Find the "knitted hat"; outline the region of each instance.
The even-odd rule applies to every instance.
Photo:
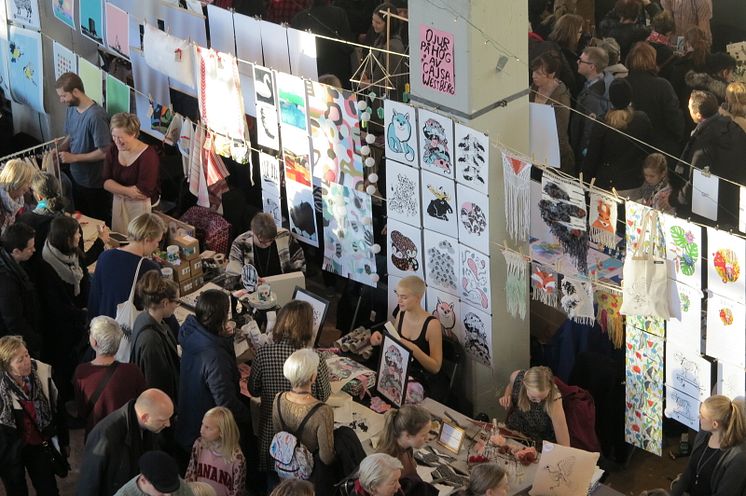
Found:
[[[609,91],[609,99],[613,109],[626,109],[631,104],[632,96],[632,88],[629,82],[623,78],[616,79],[610,84]]]
[[[179,470],[177,465],[173,458],[163,451],[149,451],[142,455],[139,460],[140,473],[150,482],[157,491],[165,493],[171,493],[177,491],[180,486]]]

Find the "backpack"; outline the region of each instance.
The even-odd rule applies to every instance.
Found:
[[[305,480],[309,480],[314,468],[314,458],[309,449],[300,442],[300,437],[307,422],[310,418],[324,403],[319,402],[307,413],[296,430],[292,432],[288,430],[281,413],[281,405],[277,405],[278,413],[282,430],[274,435],[269,448],[270,455],[274,461],[275,471],[281,479],[294,478]],[[283,397],[281,396],[277,398],[277,402]]]
[[[555,376],[554,381],[561,395],[571,443],[572,447],[592,452],[600,452],[601,448],[595,429],[596,421],[595,422],[596,413],[594,400],[589,392],[577,386],[568,385]]]

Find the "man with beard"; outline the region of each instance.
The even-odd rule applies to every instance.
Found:
[[[60,147],[59,159],[62,163],[69,164],[73,185],[73,196],[76,209],[86,215],[109,222],[111,200],[108,193],[104,190],[101,174],[106,150],[111,143],[108,115],[102,107],[85,94],[83,82],[79,76],[70,72],[61,75],[56,81],[55,88],[61,103],[68,105],[64,129],[66,136]]]

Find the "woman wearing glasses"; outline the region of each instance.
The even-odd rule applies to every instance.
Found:
[[[273,217],[267,213],[257,213],[251,221],[251,230],[239,235],[232,244],[229,257],[230,261],[237,262],[242,267],[248,265],[254,266],[260,278],[298,271],[305,271],[306,266],[303,250],[287,229],[277,227]]]

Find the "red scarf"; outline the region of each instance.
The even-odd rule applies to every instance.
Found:
[[[654,31],[648,36],[647,41],[652,43],[656,43],[668,46],[670,45],[669,38],[664,35]]]

